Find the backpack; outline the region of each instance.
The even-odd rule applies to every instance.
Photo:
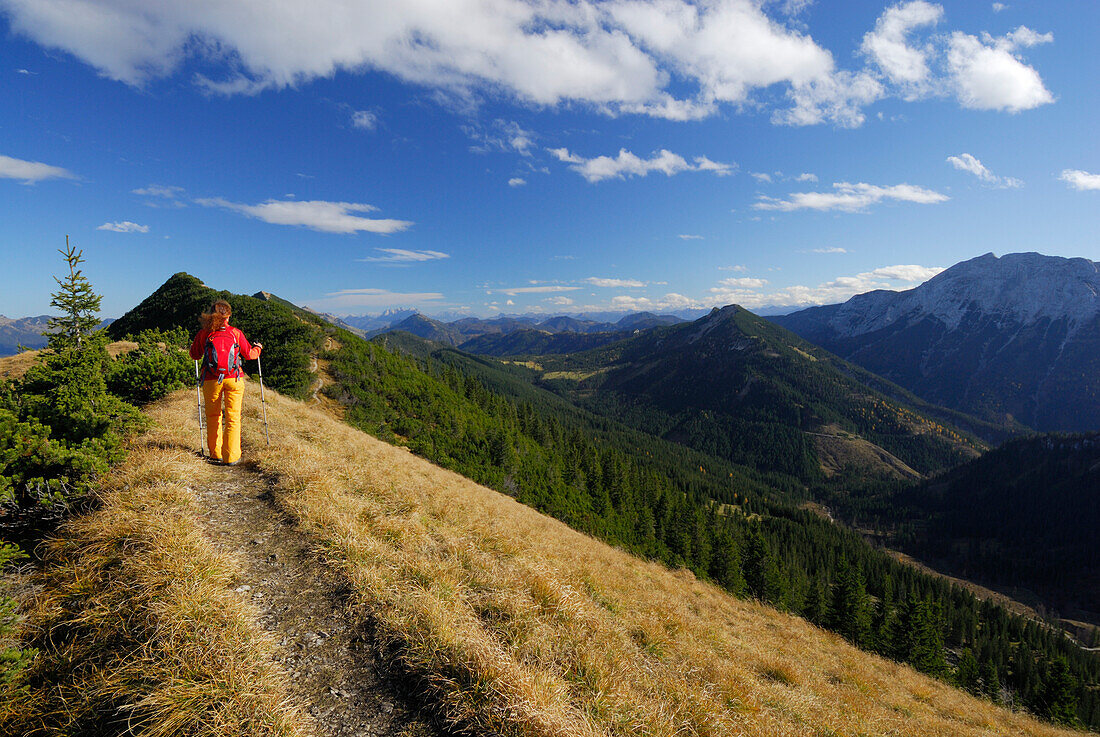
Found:
[[[240,355],[240,347],[237,336],[237,331],[230,328],[212,331],[208,337],[205,347],[202,368],[202,376],[204,380],[216,377],[219,385],[225,377],[235,378],[241,377],[242,372],[242,363]]]

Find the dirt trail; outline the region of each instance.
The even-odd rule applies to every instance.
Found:
[[[222,479],[193,489],[206,513],[200,521],[214,543],[237,558],[242,574],[236,590],[242,597],[249,598],[261,613],[260,624],[274,635],[278,645],[276,659],[291,677],[292,693],[314,718],[318,737],[377,735],[381,737],[442,737],[445,733],[418,712],[416,705],[401,692],[400,684],[390,678],[370,639],[370,627],[350,609],[349,588],[338,572],[325,563],[316,543],[275,507],[269,488],[259,475],[244,466],[219,469]]]

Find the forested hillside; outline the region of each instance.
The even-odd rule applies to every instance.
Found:
[[[921,474],[939,470],[976,455],[985,444],[948,422],[955,418],[918,401],[904,404],[855,379],[859,371],[798,337],[736,306],[730,306],[691,323],[646,331],[634,337],[583,353],[539,358],[544,369],[543,384],[595,412],[730,461],[794,476],[809,484],[822,478],[821,461],[814,439],[818,434],[842,441],[847,434],[877,445]]]
[[[310,357],[320,350],[327,325],[322,319],[279,300],[264,299],[211,289],[195,277],[182,272],[174,275],[146,299],[109,326],[108,333],[115,340],[150,329],[173,330],[181,327],[192,335],[199,330],[198,318],[217,298],[226,299],[234,307],[231,323],[242,330],[251,342],[264,344],[263,363],[265,380],[278,390],[291,396],[305,398],[311,386]],[[245,368],[251,373],[255,368],[255,362],[245,361]]]
[[[955,574],[1006,590],[1069,618],[1100,622],[1100,553],[1096,532],[1100,527],[1100,433],[1070,435],[1042,435],[1011,441],[975,460],[916,485],[870,487],[835,497],[835,506],[888,534],[896,545]]]

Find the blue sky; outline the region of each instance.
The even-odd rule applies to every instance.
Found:
[[[118,316],[179,270],[234,292],[272,291],[294,302],[341,314],[375,313],[396,305],[475,314],[706,307],[736,302],[750,308],[831,303],[872,288],[908,288],[961,260],[987,253],[1031,251],[1099,260],[1100,152],[1097,141],[1100,2],[897,3],[808,0],[615,1],[425,0],[398,2],[196,0],[177,4],[111,0],[0,0],[0,256],[0,312],[10,317],[46,313],[66,234],[85,252],[87,274],[103,297],[103,315]]]

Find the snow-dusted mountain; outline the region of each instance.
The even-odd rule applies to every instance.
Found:
[[[839,355],[908,388],[925,399],[999,422],[1010,417],[1040,430],[1100,430],[1100,264],[1083,258],[1070,259],[1023,252],[999,257],[989,254],[957,264],[916,288],[905,292],[876,291],[856,296],[842,304],[809,309],[770,319]]]

